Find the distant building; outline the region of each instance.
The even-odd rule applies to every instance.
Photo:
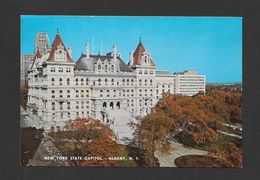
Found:
[[[35,56],[32,54],[21,54],[20,57],[20,84],[27,84],[28,72],[29,69],[33,58]]]
[[[205,75],[199,75],[195,72],[197,71],[187,71],[186,69],[186,71],[174,74],[175,78],[175,93],[178,94],[182,94],[191,96],[198,93],[199,92],[204,92],[205,94]]]
[[[242,91],[242,84],[241,82],[239,83],[210,83],[206,84],[206,91],[208,92],[214,90],[220,90],[228,92],[234,92],[241,93]]]
[[[20,57],[20,84],[27,84],[27,81],[28,71],[31,67],[32,65],[32,61],[37,51],[37,50],[41,53],[39,54],[44,54],[48,52],[50,49],[50,47],[48,45],[49,41],[48,36],[46,32],[38,32],[36,35],[34,43],[34,53],[32,54],[21,54]]]
[[[104,55],[96,54],[98,55],[90,54],[90,47],[87,42],[86,53],[81,55],[75,63],[71,56],[72,50],[66,48],[58,32],[51,46],[42,55],[39,48],[38,48],[33,59],[33,63],[29,71],[28,80],[28,111],[30,115],[39,117],[39,123],[41,128],[50,129],[52,125],[53,127],[62,126],[69,120],[79,117],[92,117],[111,127],[121,138],[126,137],[130,138],[130,128],[127,124],[137,116],[142,117],[150,113],[152,108],[157,102],[161,98],[162,94],[168,92],[173,94],[180,93],[187,95],[193,95],[201,91],[205,92],[205,76],[189,72],[184,72],[181,74],[171,74],[167,71],[158,71],[150,53],[144,47],[140,40],[134,52],[130,52],[130,59],[127,65],[122,59],[115,45],[111,51]]]
[[[50,47],[48,47],[49,41],[49,40],[48,36],[46,32],[38,32],[35,39],[34,46],[34,55],[37,51],[37,49],[39,50],[40,54],[45,54],[47,49]]]

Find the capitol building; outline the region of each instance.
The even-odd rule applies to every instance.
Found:
[[[48,38],[46,33],[38,33],[35,40],[35,51],[32,59],[29,60],[27,80],[28,84],[28,93],[27,112],[33,121],[35,126],[49,130],[52,128],[63,127],[65,123],[78,117],[93,117],[111,128],[119,139],[127,138],[131,138],[132,131],[128,123],[148,114],[162,96],[163,93],[179,94],[191,96],[200,93],[205,93],[205,75],[199,75],[194,71],[185,71],[172,74],[164,70],[158,70],[150,52],[146,49],[140,39],[134,51],[130,53],[129,62],[127,63],[122,59],[116,47],[111,45],[111,52],[104,54],[90,54],[90,44],[87,43],[84,51],[75,62],[72,58],[72,49],[67,47],[63,42],[58,31],[50,47],[48,43]]]

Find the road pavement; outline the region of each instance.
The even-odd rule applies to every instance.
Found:
[[[158,159],[160,164],[160,167],[177,167],[174,162],[176,158],[181,157],[179,156],[190,155],[206,155],[209,153],[206,151],[204,151],[192,148],[186,147],[185,147],[181,144],[177,142],[174,141],[171,143],[172,151],[169,155],[165,155],[157,151],[155,154],[155,155]]]

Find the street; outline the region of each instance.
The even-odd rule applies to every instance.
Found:
[[[209,153],[206,151],[204,151],[192,148],[185,147],[181,144],[173,141],[171,144],[172,150],[171,154],[167,155],[163,155],[162,153],[158,152],[155,153],[155,156],[159,159],[160,167],[176,167],[175,163],[174,162],[175,159],[181,156],[188,155],[206,155]]]

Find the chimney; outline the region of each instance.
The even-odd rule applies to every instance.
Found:
[[[86,58],[89,59],[90,55],[90,46],[88,42],[86,45]]]
[[[69,46],[68,49],[67,49],[70,57],[72,57],[72,50]]]
[[[113,52],[112,50],[114,59],[115,61],[117,58],[117,50],[115,45],[113,45]]]
[[[130,55],[130,65],[133,65],[133,52],[131,50]]]

